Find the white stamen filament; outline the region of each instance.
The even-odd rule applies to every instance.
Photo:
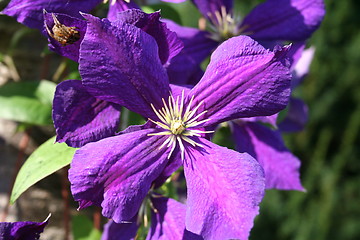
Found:
[[[243,28],[239,29],[240,21],[240,20],[239,16],[234,16],[233,13],[227,11],[225,6],[221,6],[220,10],[213,13],[208,13],[208,16],[211,20],[213,24],[214,25],[210,25],[211,29],[216,33],[211,34],[211,38],[217,41],[222,41],[232,37],[238,35],[242,32]]]
[[[179,144],[181,155],[181,159],[184,160],[185,150],[184,141],[195,147],[203,147],[203,144],[198,143],[188,137],[196,136],[200,138],[201,134],[211,133],[214,131],[206,131],[195,129],[190,129],[190,128],[198,126],[210,120],[211,119],[205,119],[200,121],[196,121],[208,111],[204,111],[196,115],[196,113],[203,103],[202,100],[196,107],[191,110],[191,105],[195,96],[192,96],[188,105],[184,110],[184,91],[182,91],[181,98],[177,95],[176,100],[171,94],[166,102],[163,98],[162,100],[163,107],[157,111],[152,103],[151,105],[152,109],[161,122],[148,119],[165,130],[164,131],[148,134],[149,136],[160,135],[168,135],[168,137],[161,145],[158,149],[162,149],[165,146],[171,149],[168,155],[168,159],[171,156],[177,144]]]

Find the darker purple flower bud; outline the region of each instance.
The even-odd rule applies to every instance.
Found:
[[[35,222],[1,222],[0,225],[0,240],[38,240],[40,236],[40,232],[41,234],[48,223],[48,219],[43,222],[39,223]]]

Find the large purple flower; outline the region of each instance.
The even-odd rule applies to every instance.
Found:
[[[40,223],[34,222],[0,222],[0,240],[35,240],[39,239],[40,235],[41,234],[48,223],[48,220],[44,220],[46,221]]]
[[[88,22],[87,29],[80,51],[80,71],[85,89],[96,98],[121,105],[146,117],[150,120],[145,126],[131,129],[117,136],[107,138],[85,145],[76,152],[69,172],[72,194],[82,208],[92,205],[101,205],[103,215],[117,222],[128,221],[134,217],[154,181],[170,174],[183,164],[187,183],[187,190],[186,230],[209,239],[247,238],[264,192],[264,179],[262,169],[256,160],[246,153],[241,153],[218,146],[204,138],[208,128],[225,121],[243,117],[250,117],[274,114],[286,106],[290,92],[290,75],[286,59],[287,48],[281,48],[273,52],[265,49],[249,37],[241,36],[230,39],[217,48],[201,81],[191,91],[172,91],[169,85],[167,73],[159,57],[157,44],[153,37],[133,25],[121,22],[115,25],[86,14]]]

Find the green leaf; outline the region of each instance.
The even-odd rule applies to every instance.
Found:
[[[76,148],[69,147],[64,143],[55,143],[55,137],[52,137],[31,154],[24,164],[21,168],[17,176],[11,195],[10,202],[14,203],[17,198],[25,191],[31,186],[46,177],[60,169],[66,166],[70,163],[75,152]]]
[[[16,121],[39,125],[45,125],[52,124],[51,109],[52,111],[52,100],[55,92],[56,84],[50,81],[42,80],[43,81],[11,82],[0,87],[0,118],[3,118]]]
[[[101,232],[93,227],[93,224],[91,220],[87,217],[83,215],[76,215],[72,217],[72,224],[73,234],[74,240],[100,240],[101,236]]]

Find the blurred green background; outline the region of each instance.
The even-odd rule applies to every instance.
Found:
[[[359,139],[360,115],[360,1],[356,0],[339,1],[335,0],[326,0],[326,16],[320,28],[309,41],[308,46],[315,46],[316,50],[310,73],[301,86],[296,90],[295,95],[301,97],[310,107],[310,120],[304,131],[298,133],[285,135],[287,146],[302,160],[301,175],[303,185],[307,189],[306,193],[292,191],[288,192],[272,190],[268,191],[261,205],[261,214],[257,217],[250,239],[290,239],[303,240],[314,239],[318,240],[327,239],[360,239],[360,143]],[[33,43],[42,36],[34,30],[29,30],[5,15],[0,17],[0,60],[4,63],[4,54],[12,55],[20,75],[31,80],[51,79],[63,60],[53,54],[38,55],[44,49],[46,44],[45,38],[36,44],[38,51],[34,50]],[[196,26],[198,12],[189,2],[178,6],[171,4],[166,5],[180,12],[178,17],[185,25]],[[244,14],[261,0],[237,0],[237,9]],[[56,77],[55,82],[65,78],[70,74],[77,75],[72,71],[77,67],[69,65],[61,77]],[[174,15],[171,9],[163,8],[162,13],[165,17]],[[30,66],[19,64],[16,60],[30,62]],[[0,10],[5,6],[7,1],[0,1]],[[51,64],[43,59],[49,57],[53,58]],[[24,39],[21,35],[28,35]],[[28,48],[28,52],[23,51]]]

